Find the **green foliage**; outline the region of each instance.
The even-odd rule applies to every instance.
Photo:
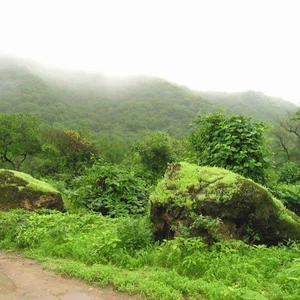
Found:
[[[279,183],[271,189],[272,193],[285,204],[292,203],[299,204],[300,206],[300,185],[294,185],[282,183]]]
[[[8,213],[6,213],[0,212],[0,248],[15,248],[16,246],[16,239],[18,235],[18,230],[23,227],[26,222],[27,218],[31,215],[29,211],[18,209],[20,210],[14,210]]]
[[[152,246],[152,235],[149,222],[145,219],[120,218],[116,219],[106,218],[98,214],[63,214],[55,211],[43,210],[32,213],[21,210],[16,210],[9,213],[0,213],[0,238],[1,236],[0,248],[9,248],[20,249],[24,248],[33,249],[38,249],[44,255],[51,255],[58,257],[75,259],[87,263],[106,263],[112,260],[121,265],[126,265],[131,257],[126,253],[130,253],[135,257],[136,251]],[[126,228],[134,230],[125,234]],[[119,253],[118,258],[115,253]]]
[[[134,255],[135,251],[143,249],[148,247],[152,244],[153,240],[153,235],[151,231],[152,224],[151,224],[149,219],[145,218],[139,218],[126,217],[118,219],[116,227],[117,229],[118,238],[120,239],[120,244],[122,244],[123,249],[130,253]]]
[[[161,253],[158,255],[159,263],[166,267],[174,268],[179,274],[191,276],[192,277],[197,276],[201,276],[205,274],[205,270],[206,262],[209,258],[209,253],[206,246],[201,238],[184,238],[178,237],[173,240],[165,241],[165,243],[161,249]]]
[[[191,145],[195,152],[196,159],[200,165],[205,165],[222,167],[252,179],[256,182],[266,184],[268,176],[268,170],[270,167],[270,150],[267,146],[264,134],[267,128],[263,123],[254,123],[250,117],[240,116],[226,116],[221,112],[204,115],[198,115],[191,128],[190,139]]]
[[[120,79],[112,78],[106,78],[103,74],[72,72],[56,73],[51,70],[44,69],[45,73],[35,72],[31,66],[30,70],[15,66],[0,68],[0,112],[13,113],[26,112],[39,117],[52,125],[58,125],[62,128],[72,128],[77,129],[78,124],[85,123],[89,131],[97,134],[99,138],[105,135],[133,141],[141,138],[143,130],[152,131],[159,130],[168,133],[171,137],[180,138],[187,134],[189,125],[200,110],[204,113],[216,111],[222,105],[230,114],[242,114],[252,116],[258,121],[266,120],[273,121],[275,115],[282,115],[287,111],[294,111],[298,108],[291,103],[256,92],[251,91],[239,93],[203,93],[191,90],[186,87],[177,85],[160,78],[141,76]]]
[[[294,299],[300,297],[299,285],[300,277],[300,263],[299,259],[295,259],[292,263],[290,267],[279,272],[275,278],[275,282],[276,282],[285,290],[289,293],[293,295]]]
[[[199,238],[192,238],[194,232],[205,230],[215,239],[219,239],[221,220],[201,215],[189,215],[190,223],[188,227],[178,224],[181,236],[158,244],[153,241],[152,226],[146,216],[149,193],[145,183],[140,177],[155,179],[163,174],[168,163],[182,159],[185,146],[184,141],[175,140],[170,137],[181,137],[187,133],[188,125],[199,110],[206,114],[223,104],[229,113],[253,115],[254,119],[272,121],[275,114],[294,109],[291,105],[255,92],[230,94],[210,93],[199,93],[157,78],[141,77],[122,82],[107,84],[106,79],[99,75],[72,76],[71,81],[55,74],[59,81],[46,74],[35,75],[24,68],[12,67],[0,68],[0,155],[3,167],[23,168],[37,172],[43,176],[60,176],[56,186],[66,197],[70,211],[81,212],[76,214],[43,210],[36,212],[17,210],[0,213],[0,248],[24,250],[33,257],[45,260],[50,259],[51,268],[93,283],[114,285],[118,290],[141,294],[150,299],[300,299],[299,260],[300,245],[291,242],[286,246],[271,247],[247,245],[240,241],[225,241],[213,244],[209,247]],[[200,115],[192,126],[191,142],[196,152],[196,158],[200,164],[214,165],[226,168],[262,183],[266,182],[269,168],[268,153],[264,138],[265,124],[252,122],[251,118],[240,116],[225,117],[221,112],[207,115]],[[300,111],[281,124],[274,138],[278,161],[297,161],[299,154],[298,127]],[[273,188],[273,193],[287,206],[294,209],[299,203],[300,189],[298,185],[290,185],[299,181],[299,166],[295,163],[288,163],[280,169],[278,185]],[[204,189],[202,195],[197,195],[197,201],[203,200],[207,192],[215,200],[223,199],[222,192],[234,193],[238,183],[238,175],[234,174],[222,178],[203,172]],[[185,180],[195,184],[187,189],[197,189],[200,174],[193,172],[194,166],[185,166],[183,181],[173,181],[178,192],[175,199],[176,205],[182,208],[188,208],[193,205],[187,195]],[[125,158],[129,171],[115,165],[104,164],[91,166],[98,154],[98,147],[94,141],[80,130],[84,126],[97,137],[103,158],[112,163],[121,163]],[[53,126],[41,135],[41,124],[36,118],[20,112],[26,112],[43,119]],[[251,243],[260,237],[248,226],[245,239]],[[100,214],[90,213],[81,206],[116,218],[104,217]],[[157,191],[153,194],[167,202],[169,195],[162,195]],[[281,219],[293,217],[280,208]],[[129,157],[131,145],[134,140],[136,153]],[[137,152],[143,167],[136,163]],[[75,175],[79,177],[74,178],[71,186],[66,186]],[[153,132],[144,136],[144,131]],[[160,187],[167,183],[162,181]]]
[[[271,188],[270,189],[273,195],[283,203],[286,207],[294,212],[298,215],[300,215],[300,185],[298,184],[295,185],[283,183],[280,183],[275,185]]]
[[[225,108],[228,114],[237,115],[244,115],[248,116],[253,117],[255,121],[263,121],[269,123],[274,123],[275,118],[279,116],[284,116],[287,111],[297,111],[297,106],[291,103],[280,98],[274,97],[270,97],[261,92],[255,91],[246,91],[244,92],[236,92],[232,93],[222,92],[199,92],[199,95],[206,99],[210,101],[218,107]]]
[[[196,233],[204,230],[215,240],[222,240],[223,236],[220,230],[222,223],[223,223],[221,219],[217,218],[213,218],[209,216],[199,215],[193,214],[191,217],[193,221],[190,226],[189,231],[193,234],[200,235]]]
[[[180,142],[171,138],[168,134],[161,132],[154,132],[146,134],[146,135],[142,141],[135,143],[134,147],[134,151],[138,153],[141,159],[141,162],[144,167],[146,171],[150,171],[155,178],[159,177],[163,175],[167,167],[168,163],[174,162],[180,154]]]
[[[118,290],[141,294],[148,299],[226,299],[230,300],[239,299],[296,299],[300,298],[299,263],[300,245],[291,242],[286,246],[267,247],[263,245],[257,246],[246,245],[241,241],[225,241],[216,243],[209,247],[199,238],[176,238],[159,244],[153,244],[151,230],[147,218],[110,218],[104,217],[99,214],[76,214],[62,213],[45,210],[37,212],[30,212],[21,210],[6,212],[0,212],[0,248],[13,249],[24,249],[28,255],[37,259],[46,261],[45,267],[79,278],[88,282],[104,285],[114,285]]]
[[[73,197],[75,202],[80,203],[89,209],[107,215],[114,217],[125,216],[129,214],[133,215],[144,214],[147,208],[149,193],[143,181],[137,177],[136,178],[134,172],[129,172],[114,165],[109,165],[107,164],[101,165],[97,162],[92,168],[85,171],[85,174],[75,179],[72,184],[74,189]]]
[[[131,151],[132,143],[130,139],[126,139],[125,140],[123,136],[118,136],[110,134],[104,135],[106,134],[102,135],[98,138],[98,145],[97,145],[101,154],[101,158],[105,161],[112,164],[119,164],[123,163],[126,158],[130,157],[130,163],[129,161],[130,166],[133,162],[130,156]]]
[[[26,114],[8,114],[0,113],[0,159],[4,165],[4,166],[8,166],[13,169],[20,169],[22,164],[29,156],[37,154],[41,150],[40,131],[40,121],[36,118]]]
[[[101,157],[111,163],[119,164],[128,157],[132,143],[142,139],[145,132],[155,132],[159,130],[174,138],[181,138],[188,133],[188,126],[199,111],[205,113],[217,111],[220,106],[224,106],[229,113],[251,115],[256,120],[262,120],[273,121],[275,115],[283,115],[287,110],[296,111],[297,107],[282,100],[266,96],[261,93],[251,91],[231,94],[225,93],[204,93],[193,91],[185,87],[174,84],[162,79],[144,76],[119,80],[105,78],[102,74],[83,74],[75,72],[61,74],[57,75],[46,70],[47,74],[17,66],[13,61],[9,64],[3,63],[0,67],[0,113],[28,113],[45,121],[61,132],[56,137],[62,145],[63,131],[70,128],[80,133],[79,128],[84,126],[97,140],[101,150]],[[40,157],[30,155],[22,164],[22,170],[44,176],[51,174],[51,176],[70,170],[66,165],[76,166],[75,174],[79,174],[85,165],[89,165],[86,160],[82,163],[77,161],[80,155],[65,155],[59,148],[56,142],[47,141],[43,146],[44,156]],[[276,158],[281,163],[286,160],[287,153],[282,152],[281,145],[274,141],[274,150]],[[288,153],[293,159],[299,157],[297,148],[295,143]],[[279,136],[291,138],[288,147],[297,139],[293,132]],[[173,150],[178,149],[181,143],[172,146]],[[290,120],[294,125],[298,122],[295,115],[295,120]],[[52,136],[48,133],[47,137],[51,138],[55,134],[53,129]],[[18,156],[17,165],[20,161],[22,156]],[[251,167],[255,161],[248,164]]]
[[[294,184],[300,182],[300,166],[298,163],[292,162],[286,162],[279,170],[279,182],[281,182],[289,184]]]
[[[39,170],[40,174],[49,176],[50,175],[64,173],[71,174],[72,176],[80,174],[86,167],[91,167],[98,154],[98,150],[94,141],[93,141],[80,132],[73,130],[61,130],[50,128],[44,131],[44,143],[42,147],[44,160]]]
[[[299,117],[300,113],[300,109],[298,107],[298,111],[294,113],[289,112],[288,111],[284,117],[276,119],[276,124],[272,127],[271,133],[273,140],[273,146],[276,160],[277,160],[279,166],[286,162],[293,162],[298,163],[300,157],[299,153],[300,137],[300,121]]]

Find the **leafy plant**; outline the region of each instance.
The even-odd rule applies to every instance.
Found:
[[[223,236],[220,230],[220,228],[222,224],[223,223],[221,219],[208,216],[206,216],[199,214],[201,215],[192,215],[193,222],[190,226],[190,230],[193,231],[200,231],[205,230],[212,239],[218,240],[222,240]]]
[[[86,281],[103,285],[114,285],[118,290],[141,294],[148,299],[221,299],[229,300],[238,299],[298,299],[300,290],[299,271],[299,256],[300,248],[299,244],[289,241],[287,246],[280,245],[271,247],[267,247],[263,245],[247,245],[241,241],[224,241],[215,243],[209,248],[201,238],[189,238],[177,237],[159,244],[153,243],[147,218],[134,218],[130,217],[110,218],[94,213],[77,214],[63,213],[46,210],[31,212],[23,210],[14,210],[7,212],[0,212],[0,248],[13,249],[22,249],[33,258],[46,262],[44,266]]]
[[[223,224],[222,220],[218,218],[214,218],[210,216],[198,215],[192,212],[189,216],[188,224],[183,224],[180,222],[172,226],[171,230],[175,232],[177,237],[189,238],[199,236],[207,236],[206,242],[212,243],[214,239],[215,240],[223,240],[223,235],[221,231],[221,225]]]
[[[266,140],[264,134],[267,128],[263,123],[253,122],[250,117],[233,115],[227,117],[223,112],[218,112],[205,115],[198,115],[191,127],[190,138],[191,145],[194,150],[194,154],[196,159],[200,165],[216,166],[228,169],[244,176],[250,178],[259,183],[266,184],[268,177],[268,170],[271,166],[270,159],[270,149],[266,144]]]
[[[144,182],[141,179],[137,178],[133,172],[129,172],[116,166],[107,164],[101,165],[97,162],[91,169],[87,169],[84,175],[75,179],[73,182],[74,190],[73,196],[75,202],[80,203],[84,206],[93,211],[100,212],[104,215],[108,215],[114,217],[120,216],[144,214],[147,208],[149,193]]]
[[[272,193],[285,204],[292,203],[299,204],[300,206],[300,185],[294,185],[281,183],[279,184],[278,184],[271,189]]]
[[[286,207],[293,211],[297,214],[300,215],[300,184],[296,185],[280,183],[270,188],[271,191],[274,196],[283,202]]]
[[[123,248],[125,250],[133,254],[138,250],[149,247],[153,244],[153,235],[151,231],[152,226],[149,219],[145,217],[141,218],[135,218],[125,217],[123,218],[119,218],[117,224],[117,233]]]
[[[142,164],[146,170],[152,172],[152,175],[156,178],[163,175],[166,169],[168,164],[176,160],[176,158],[180,151],[180,142],[173,139],[167,134],[162,132],[154,132],[152,133],[148,133],[142,141],[135,143],[133,149],[139,154]]]
[[[296,184],[294,183],[300,182],[300,165],[294,162],[286,162],[279,170],[279,182],[281,182],[289,184]]]
[[[248,226],[245,230],[246,234],[243,240],[244,240],[244,242],[251,244],[257,241],[260,241],[260,237],[259,236],[252,228]]]
[[[0,113],[0,160],[3,164],[8,166],[13,169],[20,169],[23,162],[31,156],[41,151],[41,134],[40,129],[41,123],[38,119],[27,114],[8,114]]]

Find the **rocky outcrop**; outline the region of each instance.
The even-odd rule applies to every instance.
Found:
[[[13,209],[19,208],[23,208],[29,210],[35,210],[43,208],[50,209],[54,209],[58,210],[63,211],[63,201],[60,193],[57,191],[50,185],[42,181],[35,179],[29,175],[24,173],[10,170],[0,169],[0,211],[7,211]]]
[[[263,187],[246,178],[224,169],[213,167],[202,167],[186,163],[176,163],[170,165],[166,172],[164,179],[159,183],[150,197],[151,213],[151,218],[154,224],[154,232],[157,239],[172,238],[185,232],[192,236],[202,236],[207,240],[241,239],[252,242],[271,244],[276,244],[287,239],[300,240],[300,218],[286,208],[280,201],[276,199]]]

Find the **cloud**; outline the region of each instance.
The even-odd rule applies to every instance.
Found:
[[[2,2],[0,23],[1,37],[0,52],[13,53],[64,67],[97,70],[119,74],[130,73],[144,73],[159,76],[200,89],[221,90],[234,90],[255,89],[296,102],[300,102],[300,96],[295,78],[298,76],[300,47],[297,38],[300,23],[297,13],[297,1],[255,0],[250,1],[228,0],[194,1],[190,0],[182,1],[146,1],[140,0],[116,1],[76,1],[60,0],[46,1],[31,0],[23,1],[11,0]]]

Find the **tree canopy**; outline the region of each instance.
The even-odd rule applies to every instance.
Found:
[[[40,121],[36,118],[26,114],[8,114],[0,113],[0,158],[3,164],[9,166],[14,169],[19,169],[22,163],[27,159],[29,155],[35,155],[41,150],[40,135]]]

